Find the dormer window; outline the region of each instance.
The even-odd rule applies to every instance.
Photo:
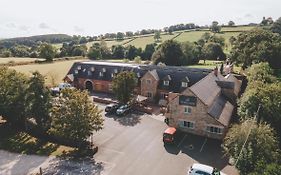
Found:
[[[93,72],[95,71],[95,68],[93,67],[92,66],[90,70]]]
[[[78,65],[77,70],[81,70],[82,69],[80,65],[79,67]]]
[[[114,69],[114,73],[118,73],[118,70],[116,69]]]
[[[188,83],[186,82],[182,82],[181,86],[185,88],[188,87]]]
[[[99,72],[99,76],[102,77],[103,77],[103,72]]]
[[[166,86],[169,86],[169,81],[165,80],[164,80],[163,84]]]
[[[88,71],[88,76],[91,76],[92,75],[92,71]]]
[[[102,72],[106,72],[106,68],[104,68],[103,67]]]
[[[75,74],[78,74],[79,73],[77,69],[75,70]]]
[[[114,77],[114,73],[111,73],[111,77],[113,78]]]
[[[139,71],[137,74],[138,79],[139,78],[141,77]]]

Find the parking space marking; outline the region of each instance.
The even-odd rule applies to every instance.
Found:
[[[178,147],[182,144],[187,136],[186,134],[177,146]]]
[[[201,153],[207,141],[207,138],[205,138],[204,142],[201,147],[200,151]]]

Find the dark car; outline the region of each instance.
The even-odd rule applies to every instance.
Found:
[[[120,106],[121,105],[114,103],[110,103],[112,104],[108,104],[105,109],[106,114],[107,113],[111,113],[112,114],[116,112],[116,111]]]
[[[131,109],[131,106],[127,104],[125,105],[123,105],[119,107],[116,111],[116,114],[120,116],[124,115],[129,113]]]

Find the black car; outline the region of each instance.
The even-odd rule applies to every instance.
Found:
[[[108,113],[115,113],[116,111],[120,106],[121,105],[114,103],[110,103],[112,104],[108,104],[105,109],[105,112]]]
[[[127,104],[125,105],[123,105],[119,107],[116,111],[116,114],[120,116],[124,115],[130,112],[131,110],[131,106]]]

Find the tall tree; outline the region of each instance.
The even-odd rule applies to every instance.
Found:
[[[235,26],[235,23],[233,21],[229,21],[228,24],[228,26]]]
[[[34,118],[38,127],[44,130],[45,130],[49,129],[50,123],[50,119],[49,115],[51,107],[51,99],[49,90],[44,86],[45,82],[44,78],[46,78],[37,71],[32,74],[33,76],[29,79],[28,83],[28,87],[26,91],[26,113],[27,117]]]
[[[179,66],[182,64],[182,60],[184,55],[180,44],[176,41],[171,40],[167,40],[153,53],[152,58],[153,62],[156,64],[158,64],[160,62],[167,64],[165,65],[175,66]]]
[[[222,48],[220,44],[211,42],[207,42],[209,43],[206,43],[202,49],[202,53],[204,56],[204,61],[205,59],[214,60],[224,60],[226,59],[226,55],[224,53]]]
[[[45,58],[48,61],[52,61],[56,54],[56,49],[50,44],[45,43],[41,44],[41,45],[39,49],[39,54],[41,58]]]
[[[274,137],[274,132],[272,128],[267,124],[263,124],[257,125],[256,121],[252,120],[246,120],[240,124],[235,124],[231,127],[226,136],[224,140],[224,148],[227,154],[234,158],[237,162],[236,166],[240,172],[241,175],[247,175],[252,172],[254,172],[256,167],[261,163],[267,163],[276,162],[278,158],[279,151],[278,146],[278,142],[275,136]],[[247,138],[247,141],[244,147],[242,146]],[[247,136],[250,131],[249,138]],[[240,155],[241,148],[242,151]]]
[[[122,45],[118,45],[116,46],[112,46],[112,50],[113,58],[118,59],[123,59],[125,56],[125,49]]]
[[[133,91],[137,84],[137,80],[135,74],[136,73],[130,72],[125,71],[118,74],[118,75],[114,77],[113,82],[113,91],[117,98],[121,103],[125,104],[131,100],[133,96]]]
[[[272,28],[271,26],[271,31],[275,33],[279,33],[277,34],[281,35],[281,17],[279,18],[274,22]]]
[[[160,42],[159,41],[161,38],[160,31],[156,31],[154,34],[154,39],[156,42]]]
[[[137,48],[135,46],[131,45],[130,44],[127,48],[126,57],[127,58],[130,60],[133,60],[137,55],[138,57]]]
[[[84,91],[80,91],[76,89],[63,89],[60,96],[56,99],[55,99],[53,107],[51,111],[52,122],[50,132],[54,134],[63,138],[68,139],[79,142],[83,142],[86,141],[93,131],[97,131],[103,128],[103,120],[101,112],[95,104],[91,101],[89,97],[88,92]]]
[[[248,67],[254,63],[263,62],[268,62],[271,67],[275,69],[281,68],[281,37],[277,34],[272,33],[271,31],[260,29],[253,29],[253,30],[241,33],[237,38],[236,42],[235,42],[231,52],[232,58],[232,60],[242,64],[244,68]]]
[[[142,54],[142,58],[146,60],[151,60],[152,55],[155,51],[155,43],[151,44],[147,44]]]
[[[116,39],[119,40],[123,40],[125,35],[123,32],[118,32],[116,36]]]
[[[213,21],[211,27],[210,25],[210,30],[215,33],[219,33],[221,30],[221,26],[217,25],[220,24],[216,21]]]
[[[27,80],[28,82],[28,80],[26,76],[20,73],[18,73],[14,70],[3,67],[0,66],[0,116],[1,116],[9,122],[14,123],[19,123],[23,124],[25,120],[25,102],[26,90],[28,86]]]
[[[188,42],[184,42],[186,43],[182,43],[182,48],[184,56],[183,60],[182,65],[188,65],[197,64],[199,61],[202,55],[201,51],[194,43]]]

